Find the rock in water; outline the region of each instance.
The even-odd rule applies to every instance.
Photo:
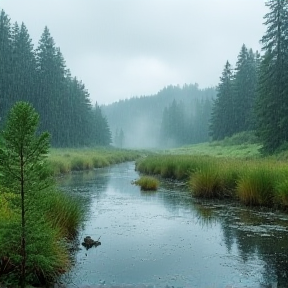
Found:
[[[98,241],[100,239],[100,236],[98,240],[96,240],[96,241],[91,238],[90,236],[86,236],[84,239],[84,243],[83,241],[82,244],[87,250],[93,247],[93,246],[96,247],[102,244],[100,243],[102,242]]]

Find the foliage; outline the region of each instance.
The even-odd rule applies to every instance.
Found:
[[[258,52],[254,53],[252,49],[248,50],[246,46],[243,44],[240,51],[238,56],[238,60],[236,64],[235,73],[235,79],[233,82],[233,92],[231,96],[233,99],[233,107],[229,108],[234,112],[234,122],[230,124],[233,125],[233,134],[238,132],[247,131],[255,129],[255,118],[254,114],[256,93],[257,89],[258,81],[258,68],[260,60],[260,56]]]
[[[239,54],[235,69],[232,69],[231,64],[227,61],[222,74],[217,90],[217,95],[212,108],[210,128],[210,134],[213,140],[221,140],[234,134],[245,131],[249,131],[255,129],[255,102],[258,85],[258,74],[260,62],[260,55],[256,50],[256,54],[250,48],[249,51],[243,43]]]
[[[89,94],[83,83],[76,78],[71,76],[70,72],[66,67],[65,61],[60,49],[56,46],[53,38],[50,33],[49,29],[45,27],[36,49],[34,48],[26,27],[23,22],[19,28],[17,22],[12,26],[9,18],[2,9],[0,16],[0,60],[1,64],[0,73],[0,127],[3,124],[9,110],[17,101],[24,101],[32,103],[35,108],[41,116],[40,131],[49,131],[52,145],[58,147],[72,147],[96,145],[109,145],[111,142],[111,135],[107,120],[103,115],[99,106],[92,107],[89,98]]]
[[[227,136],[231,136],[234,132],[233,126],[232,126],[235,121],[235,114],[233,104],[233,84],[234,77],[231,65],[228,61],[226,63],[220,79],[220,83],[217,89],[217,96],[214,102],[211,115],[211,124],[210,128],[211,134],[213,140],[221,140]]]
[[[69,254],[64,239],[75,234],[81,219],[82,213],[78,202],[71,199],[52,189],[54,184],[50,177],[51,174],[46,161],[49,145],[49,133],[37,134],[39,116],[31,105],[25,102],[17,102],[10,111],[3,135],[3,142],[0,149],[0,169],[1,173],[0,204],[0,214],[1,218],[0,225],[0,273],[1,281],[7,285],[19,285],[23,288],[26,284],[41,285],[50,283],[69,266]]]
[[[28,223],[33,219],[32,215],[35,216],[35,209],[34,202],[40,192],[49,185],[49,177],[44,160],[48,152],[49,142],[49,134],[44,133],[38,137],[35,134],[37,129],[39,117],[31,105],[24,102],[17,102],[9,113],[5,129],[3,132],[4,145],[0,150],[0,169],[2,177],[1,181],[5,187],[9,188],[13,193],[20,194],[19,208],[21,217],[18,228],[19,233],[16,233],[20,248],[18,257],[20,261],[18,265],[20,269],[20,281],[21,287],[24,287],[26,282],[26,272],[31,253],[28,257],[27,250],[29,243],[28,238],[30,226],[35,224]]]
[[[123,147],[142,148],[171,147],[179,146],[183,144],[204,142],[208,140],[208,123],[210,116],[212,100],[215,96],[215,88],[200,89],[197,84],[186,84],[181,87],[170,85],[159,91],[156,95],[136,97],[119,101],[112,104],[101,107],[104,115],[106,115],[109,125],[113,134],[114,143],[117,147],[121,147],[121,142]],[[124,141],[120,141],[119,136],[122,129],[124,136]]]
[[[283,207],[287,207],[287,183],[286,179],[288,171],[288,165],[286,161],[278,161],[275,157],[265,158],[250,158],[250,159],[230,157],[210,157],[203,155],[167,155],[153,155],[137,160],[136,165],[136,169],[142,173],[170,178],[174,179],[185,180],[193,195],[197,197],[212,198],[221,198],[226,197],[238,199],[243,203],[247,205],[253,205]],[[165,173],[162,171],[170,171]]]
[[[253,158],[259,158],[261,155],[259,150],[262,146],[259,144],[250,144],[248,143],[236,144],[239,140],[239,142],[243,141],[237,137],[233,140],[233,135],[232,137],[226,138],[220,141],[216,141],[191,145],[169,150],[165,152],[169,154],[182,155],[207,155],[217,157],[223,157],[244,158],[248,159]]]
[[[133,182],[136,186],[137,185],[141,187],[141,190],[148,191],[153,190],[157,190],[159,183],[158,179],[154,178],[155,177],[146,176],[142,176],[141,178]]]
[[[127,161],[132,161],[141,156],[143,152],[132,150],[128,150],[104,147],[96,147],[98,148],[74,149],[69,149],[57,148],[51,149],[48,158],[48,163],[52,174],[56,175],[68,173],[72,171],[86,170],[94,168],[98,168],[105,167],[110,165]]]
[[[79,199],[72,197],[64,192],[53,189],[48,189],[50,190],[46,190],[41,201],[38,205],[39,209],[41,207],[42,211],[45,212],[45,219],[50,225],[53,229],[59,232],[61,237],[71,239],[77,234],[77,230],[83,219],[84,212],[82,205],[79,204]]]
[[[274,202],[275,190],[274,192],[275,184],[275,176],[274,170],[267,167],[257,167],[251,169],[251,168],[242,175],[240,177],[237,183],[237,194],[241,202],[247,205],[254,206],[272,206]]]
[[[216,169],[210,168],[208,169],[200,170],[192,174],[189,183],[189,187],[190,185],[192,193],[195,197],[210,198],[217,198],[222,197],[222,195],[224,188],[223,189],[222,181]]]
[[[276,192],[276,200],[281,204],[287,207],[288,207],[288,180],[286,179],[282,181],[277,183],[275,188]]]
[[[288,63],[288,44],[287,40],[288,14],[288,2],[283,0],[267,0],[266,5],[270,10],[264,17],[267,30],[261,40],[263,47],[262,49],[265,53],[261,62],[259,76],[259,90],[256,109],[257,117],[257,132],[263,144],[262,153],[273,154],[284,142],[288,140],[288,99],[287,95],[288,91],[288,75],[287,71]]]

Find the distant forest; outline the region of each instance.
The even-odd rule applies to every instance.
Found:
[[[155,147],[159,144],[163,147],[172,147],[180,145],[202,142],[209,140],[220,140],[231,136],[236,133],[249,131],[255,134],[262,145],[263,154],[270,154],[288,148],[288,142],[288,0],[268,0],[264,3],[270,11],[264,16],[266,31],[261,40],[263,56],[258,51],[254,52],[243,44],[240,50],[235,68],[227,61],[215,92],[214,88],[199,90],[197,85],[171,86],[167,87],[152,97],[142,97],[118,102],[103,108],[103,112],[107,117],[113,136],[115,145],[126,146],[135,145],[140,147],[147,146]]]
[[[72,77],[59,48],[55,46],[55,43],[46,26],[35,50],[24,22],[19,26],[17,22],[11,25],[10,20],[6,13],[2,9],[0,17],[0,127],[2,127],[10,108],[18,101],[26,101],[31,103],[40,115],[40,132],[45,131],[50,132],[52,145],[56,147],[70,147],[98,145],[107,145],[111,143],[111,135],[107,120],[102,114],[100,107],[96,104],[92,106],[89,99],[89,94],[84,84],[75,77]]]
[[[197,84],[181,86],[169,86],[164,88],[155,95],[136,97],[129,99],[119,101],[112,104],[101,107],[104,115],[107,117],[112,133],[113,142],[116,146],[123,147],[153,148],[157,147],[166,148],[178,146],[186,144],[205,142],[209,140],[208,131],[213,98],[217,95],[214,88],[200,89]]]
[[[91,105],[88,92],[82,82],[71,76],[63,57],[46,26],[37,47],[34,51],[27,29],[23,23],[11,25],[9,18],[2,9],[0,20],[0,127],[3,123],[8,111],[17,100],[30,101],[41,115],[41,131],[48,130],[52,136],[52,145],[58,146],[108,145],[112,142],[115,146],[127,148],[149,148],[162,147],[166,148],[212,140],[220,140],[239,132],[252,131],[263,145],[262,152],[268,154],[288,147],[288,0],[267,0],[265,4],[269,10],[264,17],[266,31],[261,40],[263,56],[257,51],[255,52],[244,44],[240,49],[235,67],[226,61],[218,86],[214,88],[199,89],[197,83],[181,86],[167,86],[155,95],[136,97],[116,102],[105,106]]]

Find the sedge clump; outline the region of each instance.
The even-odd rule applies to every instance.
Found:
[[[159,183],[158,179],[155,178],[150,176],[142,176],[141,178],[133,182],[133,184],[137,185],[141,187],[141,190],[148,191],[156,191],[158,189]]]

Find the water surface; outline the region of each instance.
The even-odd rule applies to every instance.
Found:
[[[203,202],[193,199],[186,188],[176,183],[162,182],[159,190],[155,193],[141,192],[139,187],[130,183],[140,176],[134,169],[134,163],[125,163],[106,168],[65,176],[59,180],[59,185],[74,195],[78,195],[86,203],[87,217],[79,236],[80,243],[87,234],[96,240],[100,237],[101,246],[87,250],[79,244],[80,250],[75,253],[75,264],[72,270],[61,279],[69,287],[95,286],[102,287],[120,286],[139,287],[198,287],[202,288],[247,287],[288,287],[288,216],[267,211],[251,210],[232,203],[220,202]]]

